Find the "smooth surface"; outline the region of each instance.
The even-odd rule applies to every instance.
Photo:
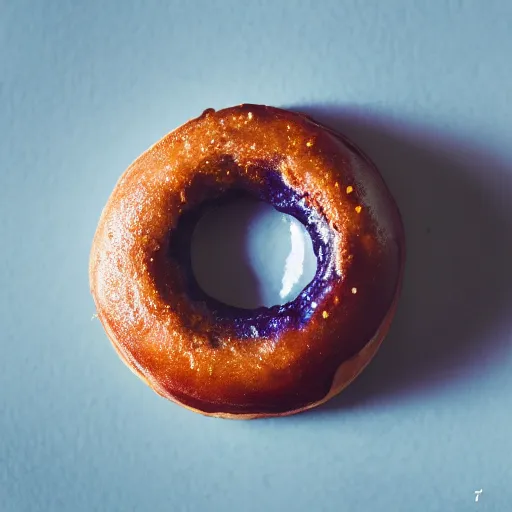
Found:
[[[218,207],[205,213],[196,226],[192,239],[191,250],[192,267],[199,286],[210,296],[226,304],[247,309],[254,309],[262,306],[269,307],[293,301],[315,276],[317,263],[310,237],[304,225],[293,217],[279,212],[271,205],[260,201],[244,198]]]
[[[363,1],[201,2],[56,2],[6,0],[0,3],[0,344],[0,509],[4,512],[121,510],[126,511],[369,511],[509,511],[512,501],[512,319],[512,204],[512,69],[510,65],[512,5],[509,1]],[[402,210],[408,238],[408,262],[403,297],[390,335],[368,370],[338,399],[316,411],[284,419],[236,422],[203,418],[160,399],[126,369],[110,346],[94,312],[87,281],[88,252],[99,214],[119,175],[135,157],[168,131],[209,107],[222,108],[243,101],[298,108],[341,128],[377,161]]]

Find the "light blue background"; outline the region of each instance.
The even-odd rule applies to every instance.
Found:
[[[1,0],[0,5],[0,506],[1,512],[42,511],[405,511],[512,511],[512,215],[512,2],[506,0],[230,1],[95,1]],[[400,205],[407,229],[409,258],[402,301],[390,336],[372,365],[343,395],[318,411],[283,419],[235,423],[201,417],[160,399],[126,369],[112,350],[98,321],[90,321],[95,309],[88,290],[88,253],[99,214],[122,170],[146,148],[170,130],[209,107],[221,108],[245,101],[301,108],[346,131],[377,161]],[[477,504],[473,491],[484,489]]]

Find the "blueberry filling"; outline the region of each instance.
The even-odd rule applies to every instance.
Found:
[[[169,257],[177,261],[184,274],[188,294],[191,300],[204,303],[219,326],[226,328],[239,338],[267,338],[272,337],[287,329],[300,329],[305,325],[330,291],[332,283],[337,278],[333,248],[334,234],[323,214],[307,205],[307,200],[285,184],[276,171],[266,172],[263,185],[257,189],[231,188],[215,198],[203,201],[197,206],[182,213],[176,228],[171,234],[169,249]],[[282,305],[252,309],[244,309],[225,304],[207,295],[199,286],[194,276],[191,261],[191,241],[194,228],[207,210],[247,196],[269,203],[277,210],[294,217],[305,226],[311,238],[317,261],[317,270],[314,278],[294,300]]]

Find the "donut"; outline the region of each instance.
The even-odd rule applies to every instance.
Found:
[[[196,412],[217,417],[240,419],[290,415],[315,407],[333,397],[354,380],[374,356],[389,329],[399,298],[405,262],[405,241],[403,225],[397,205],[374,164],[351,140],[301,113],[260,105],[245,104],[216,111],[210,108],[162,138],[129,166],[117,183],[101,215],[93,241],[89,266],[90,287],[98,316],[114,348],[129,368],[160,395]],[[246,195],[268,203],[301,222],[310,234],[318,265],[313,279],[294,300],[282,305],[246,309],[229,306],[207,295],[196,282],[191,263],[190,245],[194,227],[207,210]]]

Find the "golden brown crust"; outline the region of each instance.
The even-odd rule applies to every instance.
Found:
[[[218,417],[245,419],[292,414],[315,406],[334,396],[353,380],[372,358],[388,329],[396,306],[404,268],[404,234],[399,212],[379,173],[365,155],[348,140],[302,115],[265,106],[243,105],[215,112],[211,109],[166,136],[142,155],[123,174],[102,213],[92,247],[89,270],[91,289],[100,319],[112,343],[125,363],[159,394],[197,412]],[[179,268],[168,261],[169,230],[174,229],[183,209],[204,199],[209,183],[221,191],[241,182],[257,187],[265,177],[264,162],[280,173],[286,185],[304,196],[309,206],[323,212],[335,235],[336,276],[325,299],[302,330],[286,330],[270,339],[241,339],[232,333],[222,334],[203,306],[189,297]],[[210,343],[214,334],[218,343]]]

